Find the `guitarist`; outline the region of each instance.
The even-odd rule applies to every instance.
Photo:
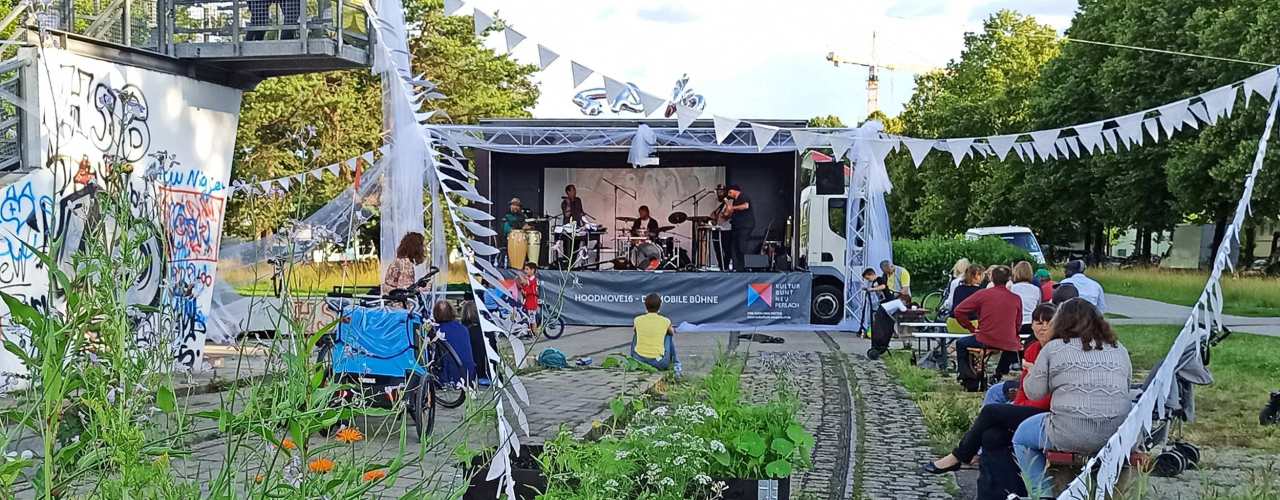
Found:
[[[728,202],[727,192],[723,184],[718,184],[715,189],[716,198],[720,202],[717,207],[710,215],[710,223],[721,229],[714,232],[716,236],[715,241],[711,242],[718,266],[722,270],[728,270],[728,263],[726,249],[723,241],[729,234],[732,228],[730,221],[732,211],[731,206]]]

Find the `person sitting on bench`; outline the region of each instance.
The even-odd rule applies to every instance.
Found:
[[[1012,274],[1008,266],[998,266],[991,270],[992,287],[978,291],[955,307],[952,314],[959,325],[974,335],[956,339],[957,369],[961,383],[970,391],[977,390],[980,385],[969,363],[969,348],[982,348],[1003,350],[994,375],[1000,379],[1009,372],[1011,367],[1017,360],[1022,347],[1018,332],[1021,326],[1022,300],[1006,287]],[[978,325],[974,325],[969,317],[969,312],[978,312]]]
[[[645,296],[643,300],[647,313],[636,317],[633,321],[634,332],[630,355],[635,359],[659,370],[664,370],[671,366],[676,377],[681,377],[682,371],[681,364],[677,357],[673,339],[674,331],[670,319],[658,314],[662,303],[660,296],[651,292]]]

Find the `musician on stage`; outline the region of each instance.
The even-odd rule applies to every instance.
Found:
[[[502,235],[499,243],[505,244],[507,237],[512,230],[525,230],[532,229],[532,226],[526,223],[526,219],[521,208],[521,200],[518,198],[512,198],[509,204],[509,212],[504,215],[503,220]]]
[[[725,211],[730,214],[729,220],[732,225],[731,238],[731,252],[735,271],[745,271],[745,253],[748,245],[748,241],[755,224],[754,214],[749,197],[741,191],[737,185],[730,185],[727,190],[727,195],[731,200],[726,203]]]
[[[646,236],[652,240],[658,238],[658,230],[659,226],[657,221],[651,218],[649,209],[647,205],[641,205],[638,210],[638,218],[632,223],[631,236]],[[642,228],[644,228],[642,235]]]
[[[571,184],[566,186],[565,190],[566,196],[562,197],[563,199],[561,206],[562,212],[565,218],[565,223],[573,222],[580,225],[584,223],[584,212],[581,199],[577,197],[576,187]]]
[[[714,252],[718,267],[722,270],[728,270],[728,260],[731,259],[731,252],[726,252],[727,248],[724,240],[732,226],[729,220],[731,214],[726,212],[727,202],[729,201],[724,184],[718,184],[715,188],[715,196],[719,204],[710,215],[710,224],[716,225],[720,228],[714,242],[710,242]]]

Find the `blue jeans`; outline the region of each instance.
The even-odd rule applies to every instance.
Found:
[[[969,357],[968,348],[990,348],[972,336],[958,338],[954,343],[956,347],[957,369],[958,373],[963,373],[968,370]],[[1018,351],[1003,351],[999,359],[994,376],[1002,377],[1009,373],[1011,368],[1018,360]]]
[[[1017,380],[1011,380],[1001,383],[992,385],[985,393],[981,406],[985,407],[992,404],[1010,404],[1013,402],[1007,397],[1006,388],[1011,384],[1018,384]]]
[[[650,358],[639,355],[635,350],[637,340],[637,336],[633,334],[633,339],[631,345],[631,356],[635,359],[655,368],[659,370],[666,370],[669,366],[678,370],[680,366],[680,362],[677,358],[672,335],[665,335],[663,356],[660,358]]]
[[[1013,436],[1012,442],[1016,461],[1028,480],[1028,492],[1031,498],[1052,497],[1052,484],[1046,473],[1047,468],[1044,450],[1053,448],[1045,429],[1045,418],[1050,413],[1041,413],[1028,418],[1019,425]]]

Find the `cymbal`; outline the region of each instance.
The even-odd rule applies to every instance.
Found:
[[[623,216],[621,217],[616,217],[616,220],[626,222],[633,222],[637,220],[637,218],[633,217],[627,217]]]
[[[708,222],[712,219],[708,216],[691,216],[687,218],[689,222]]]
[[[669,215],[668,220],[671,224],[678,225],[683,223],[687,221],[688,217],[686,213],[682,212],[674,212]]]
[[[675,226],[662,226],[657,229],[658,232],[663,232],[673,230],[675,229]]]

